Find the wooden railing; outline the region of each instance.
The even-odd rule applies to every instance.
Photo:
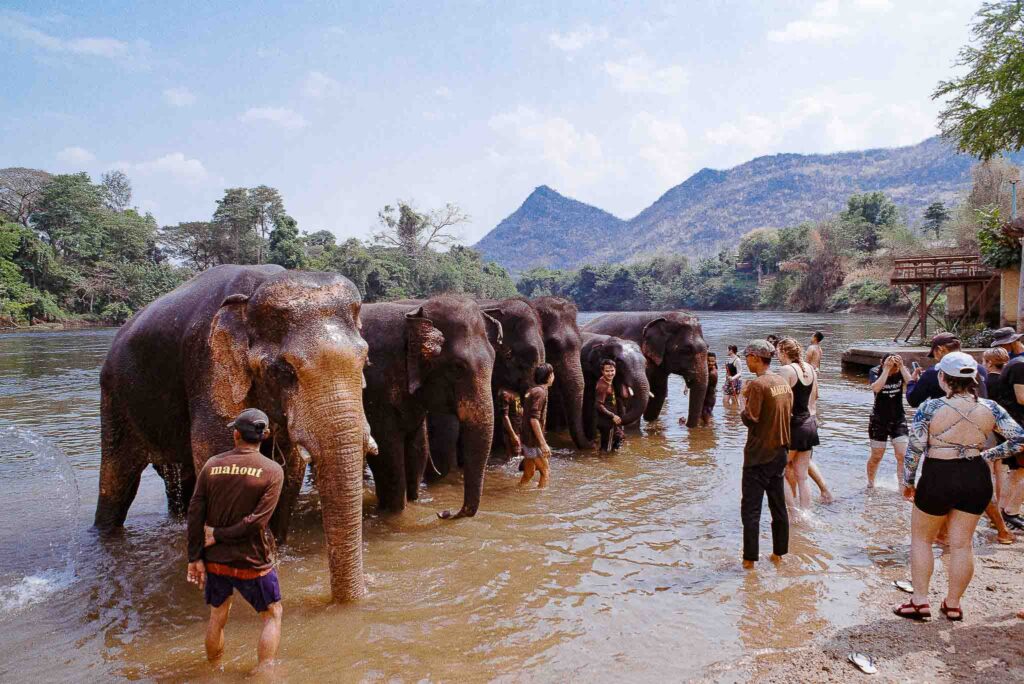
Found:
[[[938,282],[952,283],[973,282],[982,282],[994,277],[996,273],[981,263],[979,255],[949,255],[947,256],[919,257],[896,259],[893,273],[890,280],[891,284],[900,284]]]

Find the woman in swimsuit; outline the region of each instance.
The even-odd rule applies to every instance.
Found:
[[[740,370],[741,366],[738,354],[738,347],[735,345],[728,345],[728,354],[725,367],[726,371],[726,381],[724,384],[723,392],[725,397],[725,404],[733,403],[738,404],[741,398],[742,388],[742,380],[740,376]]]
[[[785,338],[778,343],[777,352],[781,362],[786,363],[780,369],[779,374],[789,382],[794,396],[790,427],[791,437],[787,478],[791,485],[795,484],[797,508],[808,510],[812,502],[809,475],[809,469],[813,448],[820,444],[817,432],[816,405],[818,394],[817,371],[803,359],[803,351],[801,345],[792,338]]]
[[[994,401],[977,398],[977,364],[968,354],[951,351],[938,364],[940,386],[946,393],[945,397],[928,400],[921,405],[913,420],[903,474],[904,497],[914,502],[911,524],[911,564],[913,592],[910,602],[894,608],[895,615],[918,620],[931,617],[927,595],[934,565],[933,544],[941,528],[947,524],[950,551],[949,586],[940,611],[951,621],[963,620],[960,600],[972,577],[974,568],[972,540],[979,519],[991,500],[993,489],[990,471],[986,464],[1017,452],[1024,446],[1024,430]],[[994,432],[1007,440],[989,449],[986,444]],[[915,488],[915,475],[922,455],[924,459],[921,477]]]

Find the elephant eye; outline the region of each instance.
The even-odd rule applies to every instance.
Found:
[[[292,384],[298,379],[295,371],[291,364],[282,359],[277,359],[269,368],[269,374],[278,382],[284,384]]]

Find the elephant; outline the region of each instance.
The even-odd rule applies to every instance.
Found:
[[[429,299],[419,305],[386,303],[364,305],[362,314],[363,335],[371,347],[363,396],[366,413],[378,446],[378,454],[366,457],[373,474],[380,509],[401,512],[408,501],[416,500],[429,456],[425,420],[428,413],[454,415],[459,422],[464,470],[464,502],[458,513],[439,512],[441,518],[472,517],[479,509],[486,462],[491,450],[494,422],[491,386],[496,347],[502,346],[502,325],[468,298],[446,295]]]
[[[211,456],[232,449],[232,435],[226,424],[245,407],[258,407],[269,416],[271,436],[263,445],[264,454],[284,464],[285,482],[270,527],[280,541],[286,540],[290,516],[302,484],[309,459],[314,464],[328,554],[332,595],[335,600],[352,600],[364,594],[362,563],[362,470],[368,436],[361,398],[362,374],[368,347],[359,334],[361,299],[356,287],[338,274],[286,271],[278,266],[221,265],[205,271],[135,314],[117,333],[101,371],[101,464],[95,527],[104,530],[122,526],[137,491],[143,470],[151,463],[165,481],[171,513],[183,512],[193,492],[196,474]]]
[[[639,346],[634,342],[606,335],[584,332],[581,360],[585,382],[584,404],[586,408],[584,426],[588,438],[592,440],[596,437],[596,419],[595,390],[601,375],[601,362],[607,358],[615,362],[616,374],[613,384],[618,398],[624,403],[625,411],[620,413],[623,427],[638,423],[646,408],[651,393],[646,373],[646,361]],[[627,386],[631,391],[629,398],[623,399]]]
[[[567,427],[575,446],[582,450],[593,449],[592,440],[586,435],[583,423],[585,383],[581,363],[582,336],[577,323],[578,308],[571,301],[557,297],[546,296],[530,300],[541,318],[546,360],[555,369],[555,381],[549,391],[548,430],[559,430]]]
[[[681,374],[689,390],[689,408],[686,425],[691,428],[698,425],[708,385],[707,344],[704,339],[700,322],[696,316],[683,312],[617,312],[602,315],[590,321],[583,327],[583,331],[609,335],[637,342],[647,362],[647,375],[651,390],[651,396],[644,413],[644,420],[653,421],[660,415],[667,393],[668,374]]]

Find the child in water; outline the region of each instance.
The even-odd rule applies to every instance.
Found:
[[[600,435],[600,450],[607,452],[618,449],[623,439],[624,432],[621,425],[622,421],[618,411],[619,403],[615,393],[613,382],[616,372],[615,362],[610,359],[606,359],[601,362],[601,376],[597,384],[595,392],[595,400],[597,415],[597,424]]]
[[[708,426],[712,421],[712,414],[717,398],[718,371],[717,366],[717,355],[713,352],[708,352],[707,357],[708,361],[708,379],[707,390],[701,416],[701,426]]]
[[[538,384],[527,392],[524,402],[524,433],[522,441],[523,463],[523,475],[519,483],[521,487],[530,482],[535,472],[540,471],[539,488],[547,487],[549,478],[549,461],[551,450],[546,441],[544,433],[544,422],[549,387],[554,383],[554,373],[552,365],[544,363],[537,366],[534,375],[534,381]]]

